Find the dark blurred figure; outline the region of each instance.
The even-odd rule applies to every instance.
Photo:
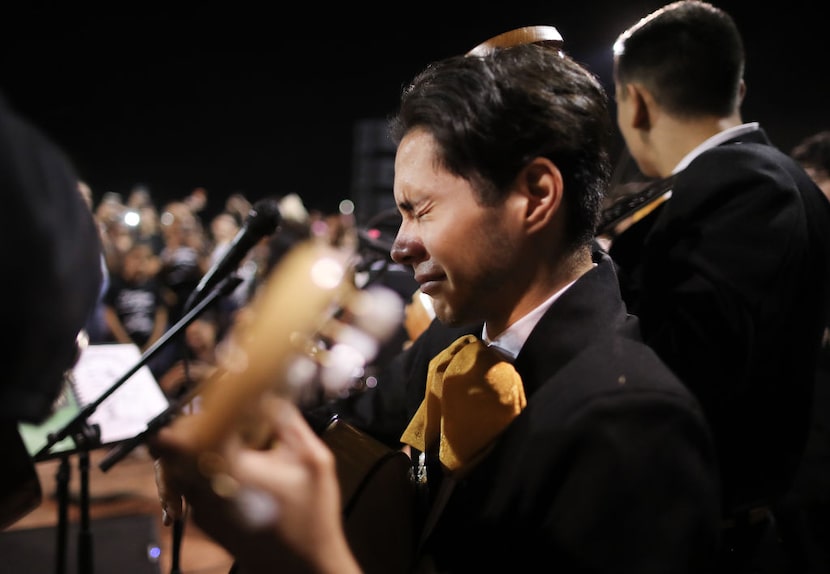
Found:
[[[772,144],[758,123],[743,123],[740,107],[745,93],[743,39],[729,14],[709,4],[692,0],[669,4],[642,19],[619,36],[614,46],[614,73],[618,124],[629,152],[643,174],[663,184],[640,219],[611,243],[610,253],[618,265],[628,308],[640,317],[645,340],[699,398],[711,424],[718,447],[724,497],[724,542],[720,572],[799,572],[800,555],[788,555],[777,543],[779,536],[790,540],[796,535],[777,522],[770,511],[792,484],[807,439],[816,361],[830,293],[830,204],[802,168]]]
[[[825,130],[814,134],[804,139],[793,148],[790,155],[801,164],[804,169],[822,190],[825,195],[830,199],[830,130]]]
[[[217,319],[218,324],[222,325],[222,331],[226,330],[232,323],[236,311],[247,303],[251,292],[256,266],[249,251],[240,263],[235,273],[241,280],[240,284],[230,293],[220,298],[213,305],[219,311]],[[223,211],[213,216],[209,223],[208,230],[209,252],[209,268],[213,268],[224,258],[233,245],[234,241],[243,226],[232,212]]]
[[[39,424],[47,418],[63,387],[65,372],[72,367],[78,356],[77,337],[93,312],[101,287],[101,242],[91,211],[79,191],[79,177],[63,152],[29,122],[15,113],[0,94],[0,188],[4,202],[0,227],[5,237],[0,243],[5,272],[4,299],[2,323],[7,332],[0,357],[4,372],[0,382],[0,452],[4,467],[0,480],[0,527],[6,527],[40,504],[40,490],[33,464],[18,432],[19,422]]]
[[[184,201],[174,201],[166,204],[162,210],[161,219],[161,227],[164,240],[164,247],[160,255],[159,281],[163,288],[168,312],[168,328],[172,328],[187,312],[186,306],[189,298],[208,269],[209,255],[209,244],[205,230],[200,219]],[[156,359],[159,369],[163,372],[186,354],[186,346],[183,332],[179,332],[159,352]]]
[[[225,201],[224,211],[231,213],[237,219],[237,223],[241,226],[243,225],[253,206],[244,193],[240,191],[232,192]]]
[[[103,236],[102,238],[101,265],[102,278],[98,301],[84,328],[90,344],[102,343],[110,340],[111,334],[106,323],[103,298],[109,288],[110,280],[110,274],[108,269],[106,256],[103,249]],[[103,234],[103,230],[95,214],[93,197],[91,187],[84,181],[79,181],[78,185],[78,189],[91,213],[101,235]]]
[[[813,409],[810,432],[801,464],[792,489],[779,506],[779,514],[788,521],[790,528],[795,529],[801,534],[795,541],[803,541],[803,545],[793,550],[806,558],[803,571],[807,574],[822,574],[830,572],[830,327],[825,326],[819,357],[813,400]],[[799,163],[830,199],[830,130],[815,133],[799,142],[789,154]]]
[[[203,187],[194,187],[188,195],[184,197],[182,201],[188,206],[192,213],[198,216],[204,212],[208,204],[208,191]]]
[[[166,395],[172,399],[180,397],[193,389],[197,385],[212,376],[217,370],[216,352],[221,336],[218,314],[215,309],[207,309],[197,317],[185,329],[184,338],[186,346],[186,353],[184,357],[177,361],[164,373],[159,378],[159,383]]]
[[[200,218],[182,201],[174,201],[165,205],[161,217],[162,232],[164,239],[164,248],[160,256],[161,266],[159,277],[162,283],[170,292],[170,297],[167,302],[170,309],[170,320],[171,326],[183,316],[187,300],[209,267],[209,242]]]
[[[161,270],[161,254],[165,245],[165,240],[161,227],[161,215],[153,199],[149,187],[138,183],[130,191],[122,208],[121,216],[122,224],[126,229],[133,243],[141,242],[150,246],[152,253],[152,260],[148,272],[155,275]],[[121,251],[122,259],[128,248],[128,244]]]
[[[149,241],[139,240],[134,243],[125,254],[120,271],[110,276],[110,284],[104,296],[104,312],[107,325],[113,341],[123,344],[135,344],[143,354],[162,337],[168,327],[168,310],[164,297],[163,289],[157,278],[156,259]],[[146,363],[157,379],[170,367],[166,359],[159,362],[158,355],[153,355]]]
[[[105,192],[94,211],[96,220],[100,228],[103,251],[109,273],[116,273],[120,268],[124,254],[132,244],[134,240],[133,230],[126,222],[125,216],[128,211],[121,195],[115,192]]]

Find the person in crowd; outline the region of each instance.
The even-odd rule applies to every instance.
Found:
[[[238,286],[230,293],[217,301],[216,306],[219,312],[217,320],[223,332],[229,328],[237,311],[248,303],[253,287],[257,271],[257,264],[254,248],[245,255],[235,270],[235,274],[241,280]],[[220,263],[234,245],[234,241],[242,229],[243,225],[234,214],[228,211],[222,211],[212,218],[209,226],[210,250],[208,263],[210,269]]]
[[[251,202],[242,191],[235,191],[229,195],[225,201],[224,207],[224,211],[232,214],[237,220],[240,227],[243,225],[249,214],[253,206]]]
[[[162,286],[159,282],[156,274],[155,257],[151,244],[146,241],[136,241],[125,254],[120,271],[111,277],[109,287],[103,299],[106,323],[114,341],[123,344],[135,344],[143,354],[160,339],[167,329],[168,321],[168,311]],[[156,357],[151,357],[148,364],[154,375],[158,378],[166,369],[166,364],[156,364]]]
[[[90,344],[95,344],[104,342],[110,340],[111,334],[106,323],[105,312],[105,305],[103,299],[109,287],[110,281],[109,279],[110,275],[105,254],[103,250],[101,252],[101,266],[102,280],[98,300],[84,328],[87,337]],[[85,203],[92,214],[97,226],[98,222],[94,214],[94,203],[92,190],[88,183],[84,181],[78,181],[78,189]],[[103,232],[99,225],[99,232]],[[103,235],[101,238],[103,246]]]
[[[617,265],[626,304],[640,319],[644,339],[695,394],[705,411],[717,445],[723,488],[724,544],[719,572],[786,572],[797,557],[787,555],[776,541],[794,534],[775,530],[776,521],[770,510],[790,486],[803,451],[809,423],[816,360],[830,292],[830,205],[799,164],[774,146],[758,123],[742,121],[741,106],[747,89],[744,80],[745,53],[740,31],[730,14],[704,1],[683,0],[665,5],[636,22],[619,36],[613,48],[617,125],[639,170],[659,184],[645,190],[639,220],[612,241],[609,251]]]
[[[78,358],[78,336],[95,308],[102,282],[100,237],[93,216],[78,187],[79,177],[65,153],[41,131],[14,110],[0,94],[0,187],[4,201],[0,226],[5,239],[0,245],[6,266],[5,303],[2,312],[2,322],[9,331],[2,349],[4,372],[0,385],[0,450],[4,464],[0,483],[0,528],[6,528],[38,506],[41,500],[41,491],[34,465],[18,431],[19,422],[39,424],[47,419],[64,387],[64,376]]]
[[[193,188],[189,194],[182,199],[183,203],[188,206],[188,207],[194,215],[199,216],[203,213],[208,203],[208,193],[205,187],[198,186]]]
[[[169,398],[174,399],[179,397],[192,390],[195,386],[211,377],[217,371],[217,362],[216,358],[217,346],[221,341],[220,325],[217,311],[213,309],[208,309],[197,317],[185,329],[185,343],[187,347],[187,355],[174,363],[159,379],[159,383],[162,389]]]
[[[182,318],[188,298],[209,267],[209,242],[201,221],[184,201],[171,201],[163,207],[161,219],[164,248],[160,256],[161,264],[159,275],[161,282],[170,291],[171,295],[167,302],[170,310],[170,323],[173,324]]]
[[[177,324],[189,310],[185,308],[189,298],[208,269],[209,248],[207,235],[200,219],[184,201],[170,201],[163,206],[160,221],[165,246],[159,256],[160,264],[158,279],[163,288],[168,312],[168,330]],[[166,363],[167,369],[187,354],[184,332],[180,332],[158,353],[157,360],[162,371],[167,370],[161,363]]]
[[[638,323],[621,301],[613,263],[592,239],[609,177],[608,139],[612,128],[606,93],[594,75],[561,50],[522,43],[477,56],[455,56],[430,64],[405,89],[390,131],[397,143],[393,194],[402,218],[390,252],[394,262],[411,267],[421,291],[431,298],[437,320],[383,371],[376,389],[367,392],[377,407],[359,429],[409,452],[418,486],[413,523],[400,531],[388,527],[369,536],[413,537],[414,557],[405,571],[475,572],[516,571],[679,573],[711,572],[720,534],[719,482],[713,443],[701,408],[692,394],[639,338]],[[160,493],[168,520],[180,515],[183,493],[201,527],[236,556],[238,572],[306,571],[347,573],[398,570],[374,568],[344,528],[342,506],[356,503],[339,488],[335,456],[293,402],[278,398],[263,402],[273,435],[272,448],[256,449],[233,437],[208,454],[198,449],[197,430],[211,409],[177,419],[153,438],[152,450],[158,459]],[[253,489],[256,510],[274,506],[277,516],[241,525],[235,496]],[[261,369],[242,344],[236,355],[248,358],[248,375]],[[281,320],[252,312],[261,322]]]
[[[815,133],[803,139],[792,149],[790,154],[805,170],[821,189],[824,194],[830,199],[830,130],[824,130]]]
[[[134,229],[124,220],[127,210],[120,193],[115,192],[105,192],[95,209],[95,217],[101,229],[103,249],[108,270],[112,274],[119,271],[125,253],[133,243],[135,239]]]
[[[127,208],[136,212],[143,208],[154,204],[153,198],[149,186],[143,183],[136,183],[129,190],[125,204]]]
[[[161,267],[161,262],[160,257],[165,245],[160,219],[160,215],[158,210],[154,203],[151,202],[138,208],[139,222],[135,230],[135,235],[137,239],[149,242],[157,259],[156,265],[158,271]]]

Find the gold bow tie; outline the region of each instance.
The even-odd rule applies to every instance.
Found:
[[[458,339],[430,361],[428,374],[426,396],[401,437],[401,441],[423,451],[439,440],[439,459],[452,474],[461,469],[466,471],[527,404],[521,379],[512,364],[502,358],[499,354],[473,335],[466,335]]]

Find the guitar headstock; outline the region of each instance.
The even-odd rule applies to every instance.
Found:
[[[538,25],[540,26],[526,26],[510,30],[492,37],[479,44],[467,52],[466,55],[482,57],[487,55],[499,48],[504,48],[526,44],[536,44],[559,50],[563,47],[563,38],[556,28],[552,26]]]
[[[356,287],[354,280],[354,254],[342,248],[311,240],[297,245],[285,255],[260,288],[217,351],[224,374],[206,385],[198,395],[198,407],[192,415],[191,438],[201,449],[210,450],[231,432],[245,426],[264,393],[277,393],[296,401],[310,392],[330,396],[339,394],[361,376],[363,368],[373,360],[383,342],[402,324],[403,304],[397,294],[381,286]]]

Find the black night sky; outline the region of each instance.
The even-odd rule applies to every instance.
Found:
[[[62,6],[58,10],[38,4],[5,21],[7,48],[3,50],[0,89],[11,105],[49,135],[68,153],[83,179],[91,185],[96,201],[108,190],[125,193],[138,182],[148,186],[159,204],[201,186],[209,190],[209,209],[217,209],[229,193],[240,190],[254,200],[265,195],[297,192],[309,207],[330,211],[352,193],[355,123],[393,113],[401,87],[429,61],[465,51],[492,35],[523,25],[555,25],[564,38],[566,50],[593,70],[611,91],[611,46],[617,34],[641,16],[663,4],[658,0],[602,0],[478,3],[440,2],[292,6],[258,4],[255,10],[236,3],[204,3],[186,9],[180,3],[154,7],[148,4],[124,5],[122,13]],[[788,151],[801,137],[830,126],[828,84],[830,45],[817,1],[792,1],[783,6],[762,7],[761,2],[714,0],[734,15],[746,41],[748,94],[744,106],[744,121],[760,121],[776,144]]]

